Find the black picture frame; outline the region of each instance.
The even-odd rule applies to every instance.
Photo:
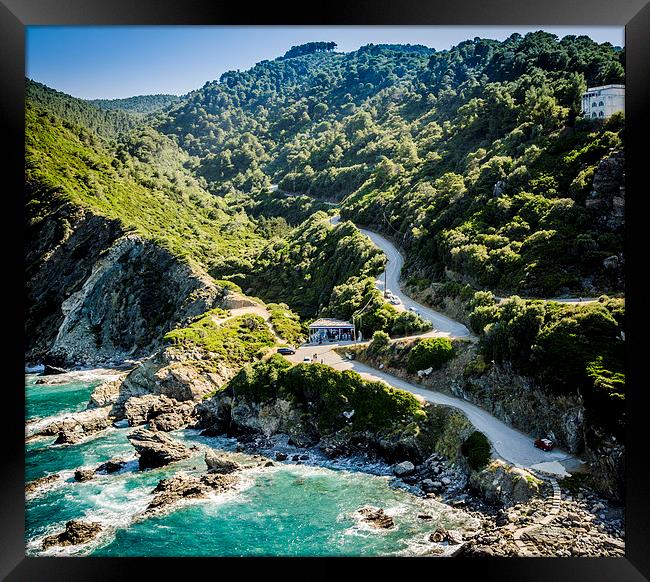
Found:
[[[355,4],[331,1],[324,5],[219,3],[201,0],[0,0],[1,114],[5,148],[3,177],[5,213],[4,229],[4,265],[10,269],[4,287],[7,295],[5,319],[11,319],[12,328],[5,337],[14,339],[5,349],[5,366],[10,374],[5,381],[3,395],[4,462],[0,493],[0,575],[7,580],[114,580],[146,575],[166,579],[195,572],[197,567],[209,567],[218,576],[231,564],[243,575],[251,575],[249,567],[280,568],[288,575],[295,572],[308,577],[312,559],[293,559],[290,571],[284,559],[248,559],[245,571],[238,559],[218,559],[158,558],[25,558],[24,532],[24,417],[23,364],[24,351],[22,313],[24,291],[14,281],[23,281],[22,230],[24,163],[24,27],[29,25],[206,24],[264,24],[527,25],[618,25],[626,27],[626,293],[627,315],[626,336],[628,369],[626,479],[626,558],[520,558],[439,560],[414,563],[432,576],[443,577],[512,580],[633,581],[650,580],[650,508],[647,464],[650,459],[644,428],[648,399],[643,381],[644,309],[642,276],[646,260],[643,233],[643,202],[650,192],[644,183],[645,143],[650,134],[647,110],[650,103],[650,5],[644,0],[464,0],[457,2],[402,0],[361,1]],[[378,565],[383,569],[397,560],[365,560],[363,570]],[[411,563],[401,572],[412,577]],[[340,568],[345,560],[336,559],[333,567]]]

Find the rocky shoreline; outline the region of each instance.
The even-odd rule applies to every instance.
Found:
[[[400,459],[400,449],[368,448],[368,442],[324,436],[315,442],[301,438],[300,432],[282,433],[279,424],[270,435],[261,430],[227,431],[222,423],[214,424],[222,409],[191,400],[181,401],[159,394],[140,394],[127,397],[117,411],[110,403],[59,419],[39,432],[72,444],[91,434],[96,435],[117,421],[136,428],[128,436],[139,458],[140,470],[170,464],[191,457],[193,447],[186,447],[164,429],[195,428],[207,436],[227,435],[237,437],[236,451],[250,455],[256,467],[272,467],[278,463],[320,465],[354,463],[355,469],[373,474],[391,474],[390,484],[420,497],[434,500],[463,511],[481,523],[479,530],[460,536],[455,532],[438,531],[432,525],[431,542],[437,549],[431,555],[439,555],[444,547],[444,555],[509,556],[533,555],[552,556],[619,556],[624,554],[624,515],[622,509],[609,504],[585,487],[571,483],[572,493],[565,487],[560,495],[556,495],[550,481],[537,479],[500,461],[494,461],[481,471],[470,471],[460,458],[434,453],[423,459],[413,457]],[[181,471],[157,485],[145,514],[166,509],[185,499],[203,498],[235,488],[241,467],[223,452],[207,451],[204,458],[208,471],[200,475],[186,475]],[[126,463],[121,459],[112,459],[92,469],[78,468],[73,479],[80,482],[94,478],[96,473],[109,474],[121,471]],[[359,518],[381,528],[392,526],[382,507],[371,507],[359,513]],[[30,497],[51,486],[59,477],[51,475],[26,484],[26,492]],[[233,416],[250,425],[243,415],[261,415],[264,409],[247,407]],[[179,422],[161,422],[171,416],[178,416]],[[265,421],[275,425],[267,409]],[[392,461],[380,453],[391,450]],[[427,514],[416,516],[426,522]],[[281,407],[275,413],[288,413]]]
[[[431,531],[432,541],[445,545],[458,543],[454,556],[542,556],[619,557],[625,554],[624,508],[612,505],[589,489],[578,485],[573,495],[565,490],[555,502],[551,481],[542,481],[534,496],[520,502],[500,503],[487,503],[480,492],[472,488],[465,474],[439,456],[435,456],[422,466],[410,468],[411,463],[405,462],[392,465],[391,485],[404,489],[417,496],[437,501],[463,511],[480,522],[480,529],[474,534],[464,534],[461,539],[453,531],[454,541],[450,542],[446,532]],[[274,458],[276,462],[299,464],[315,461],[314,454],[294,454],[273,450],[279,446],[285,452],[286,434],[281,438],[272,439],[256,436],[238,438],[237,451],[255,455],[262,453],[261,458]],[[360,508],[362,520],[369,517],[374,527],[390,527],[390,521],[380,507]],[[367,472],[374,473],[377,460],[356,454],[349,457],[335,457],[339,460],[355,460],[360,471],[365,463]],[[439,483],[430,489],[430,471],[438,475]],[[426,520],[429,515],[418,515],[418,519]]]

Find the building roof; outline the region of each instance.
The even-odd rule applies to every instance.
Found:
[[[347,327],[352,328],[353,326],[350,322],[336,319],[322,318],[315,321],[309,325],[310,328],[317,327]]]
[[[625,84],[607,84],[609,85],[604,85],[600,86],[592,87],[587,88],[587,92],[612,88],[624,89],[625,88]]]

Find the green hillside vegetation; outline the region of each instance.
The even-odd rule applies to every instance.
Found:
[[[440,369],[443,365],[454,357],[454,349],[451,340],[442,337],[440,338],[427,338],[417,341],[409,353],[407,366],[407,370],[412,373],[430,368],[435,370]]]
[[[267,307],[269,311],[271,324],[278,335],[285,341],[294,346],[298,346],[306,340],[308,334],[308,330],[305,322],[301,322],[299,316],[295,313],[284,303],[268,303]]]
[[[247,397],[257,402],[276,397],[287,398],[308,410],[318,419],[319,429],[323,435],[347,428],[354,431],[378,431],[390,429],[424,419],[426,415],[417,399],[410,393],[390,387],[382,382],[365,381],[355,371],[338,371],[326,365],[318,364],[300,364],[293,366],[280,356],[274,355],[269,360],[245,366],[223,389],[230,389],[239,397]],[[342,412],[355,412],[348,421]]]
[[[515,296],[496,306],[484,297],[476,306],[470,317],[473,329],[482,333],[480,347],[484,360],[511,364],[515,371],[536,378],[544,388],[557,395],[579,393],[583,398],[594,423],[606,427],[622,438],[624,434],[625,391],[624,330],[624,300],[603,297],[596,303],[577,305],[521,299]]]
[[[185,150],[202,158],[198,173],[205,177],[212,191],[225,192],[234,189],[250,191],[270,185],[272,176],[278,182],[292,172],[310,173],[310,168],[322,174],[322,184],[330,183],[333,190],[350,179],[360,183],[358,173],[366,174],[364,163],[353,169],[340,169],[339,166],[357,166],[348,162],[357,152],[346,153],[346,162],[341,164],[338,141],[345,140],[341,120],[348,119],[363,101],[399,81],[414,77],[417,71],[425,65],[432,50],[405,46],[392,47],[370,45],[352,53],[319,52],[308,51],[302,56],[263,61],[248,71],[230,71],[191,94],[186,102],[158,117],[158,129],[173,136]],[[315,159],[307,163],[315,140],[322,144],[322,152],[316,152]],[[289,190],[302,192],[300,185],[291,183]],[[353,124],[348,123],[345,127],[354,132]],[[318,192],[327,196],[334,192]]]
[[[128,112],[134,114],[139,114],[143,115],[166,109],[182,100],[182,97],[168,94],[158,94],[154,95],[146,95],[117,99],[98,99],[88,100],[89,103],[103,110],[119,110]]]
[[[136,116],[124,111],[105,111],[97,107],[90,102],[72,97],[64,93],[57,91],[37,82],[25,79],[26,101],[38,103],[40,107],[49,111],[59,118],[65,124],[80,125],[93,132],[107,139],[114,139],[120,134],[141,125],[141,120]]]
[[[376,330],[388,333],[392,336],[402,336],[419,333],[431,329],[431,324],[412,312],[408,311],[399,311],[384,299],[383,295],[375,286],[375,277],[368,276],[351,277],[345,282],[333,288],[328,306],[322,311],[323,315],[351,321],[354,318],[357,331],[361,331],[364,338],[370,338]]]
[[[301,315],[307,317],[314,317],[321,308],[329,304],[333,288],[353,276],[361,274],[378,274],[383,266],[383,254],[349,222],[331,225],[326,214],[318,212],[283,238],[271,241],[261,253],[247,272],[241,273],[241,278],[245,280],[243,287],[249,286],[255,295],[262,297],[266,301],[286,303]]]
[[[221,310],[209,311],[186,327],[173,330],[167,333],[164,337],[165,341],[172,345],[198,348],[202,355],[199,366],[211,370],[222,364],[238,367],[263,355],[267,349],[275,344],[276,340],[266,323],[259,315],[241,315],[223,321]]]
[[[190,95],[187,101],[157,117],[157,126],[200,160],[197,170],[212,192],[256,192],[274,182],[285,190],[330,199],[345,199],[341,215],[394,236],[406,250],[409,274],[436,280],[444,279],[446,269],[477,288],[550,296],[594,285],[603,292],[622,288],[621,269],[607,270],[602,260],[622,251],[622,225],[608,223],[609,206],[586,206],[598,163],[624,147],[623,120],[619,114],[606,122],[577,119],[581,92],[588,86],[624,82],[624,51],[583,37],[568,36],[562,39],[540,31],[523,36],[514,34],[503,42],[476,38],[445,51],[405,45],[369,45],[351,53],[303,50],[301,55],[261,62],[247,72],[229,72]]]
[[[158,243],[183,260],[196,262],[208,269],[217,257],[230,256],[244,257],[259,250],[265,241],[255,233],[256,226],[244,212],[231,213],[225,201],[206,192],[191,172],[191,159],[168,138],[148,127],[137,128],[126,134],[112,147],[95,134],[82,127],[58,118],[52,113],[28,101],[26,107],[26,176],[27,214],[32,221],[42,219],[58,204],[68,202],[88,209],[96,214],[121,221],[126,228]]]
[[[273,193],[263,189],[241,199],[242,207],[247,213],[256,218],[261,217],[283,218],[290,226],[296,226],[303,222],[313,214],[320,211],[327,212],[331,210],[331,206],[316,198],[304,195],[292,195],[288,196],[278,193]]]

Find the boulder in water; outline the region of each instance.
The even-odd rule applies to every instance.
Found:
[[[189,476],[184,473],[178,473],[172,477],[161,480],[153,491],[156,495],[148,506],[146,511],[149,512],[164,508],[183,499],[205,498],[210,492],[222,492],[230,488],[236,484],[237,480],[236,476],[217,474],[206,474],[199,477],[193,476]]]
[[[395,465],[393,468],[393,473],[398,477],[409,475],[413,473],[416,467],[409,461],[405,461]]]
[[[60,478],[58,474],[51,474],[36,479],[26,484],[25,489],[25,493],[29,494],[33,493],[39,489],[56,481]]]
[[[462,544],[463,540],[462,534],[460,532],[453,530],[447,530],[440,528],[428,536],[430,541],[436,543],[442,543],[446,542],[453,545]]]
[[[75,481],[82,482],[90,480],[94,478],[95,474],[95,470],[91,469],[77,469],[74,473],[74,477]]]
[[[220,455],[212,451],[206,451],[205,456],[205,460],[209,473],[228,474],[232,473],[240,468],[240,465],[234,461],[229,459],[224,455]]]
[[[171,438],[164,433],[151,431],[146,429],[138,429],[132,433],[127,437],[136,450],[139,455],[139,464],[141,469],[158,467],[190,457],[190,452],[187,447]]]
[[[126,465],[126,462],[120,459],[113,459],[101,464],[97,467],[96,471],[104,472],[110,474],[118,471]]]
[[[358,514],[362,516],[362,521],[381,529],[388,529],[394,527],[394,519],[386,514],[383,509],[370,506],[366,506],[358,510]]]
[[[43,549],[47,549],[51,546],[62,546],[77,545],[89,542],[97,536],[103,529],[99,523],[93,522],[86,522],[79,520],[71,520],[66,523],[65,530],[57,534],[51,535],[44,538],[42,545]]]

